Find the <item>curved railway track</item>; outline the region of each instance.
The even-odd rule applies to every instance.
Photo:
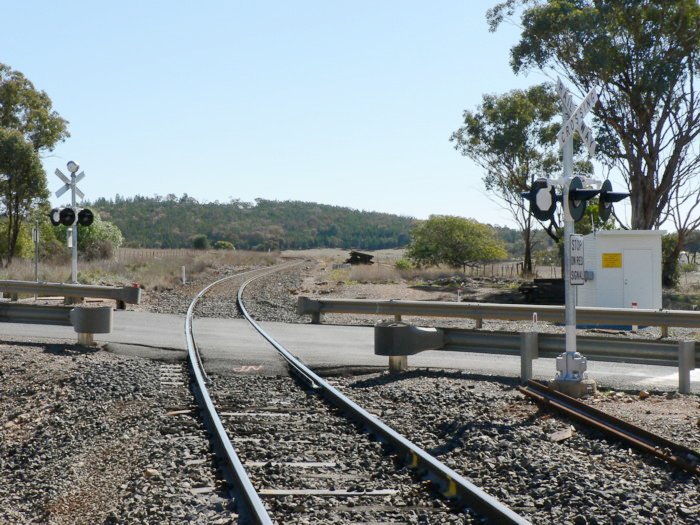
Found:
[[[481,523],[525,524],[529,522],[471,483],[345,396],[298,360],[259,326],[247,312],[243,299],[244,288],[255,279],[300,263],[289,263],[269,269],[256,270],[224,278],[207,286],[192,301],[186,316],[185,331],[194,392],[227,480],[232,484],[242,522],[265,524],[297,522],[310,523],[332,518],[334,523],[419,523],[417,516],[423,515],[432,523]],[[199,300],[214,286],[243,277],[248,278],[238,289],[237,302],[245,318],[273,346],[297,380],[246,376],[213,382],[206,375],[193,332],[194,311]],[[430,482],[446,499],[440,501],[434,491],[426,491],[416,475]],[[369,432],[378,442],[371,441],[358,427]],[[397,459],[411,470],[393,465]],[[391,450],[391,457],[381,452],[385,447]]]

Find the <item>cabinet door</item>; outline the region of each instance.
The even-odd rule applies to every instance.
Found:
[[[631,308],[633,302],[637,302],[638,308],[653,308],[652,295],[653,284],[652,283],[652,251],[648,249],[625,249],[623,252],[623,284],[624,308]]]

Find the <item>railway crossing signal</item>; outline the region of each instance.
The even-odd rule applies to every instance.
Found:
[[[613,210],[613,203],[621,201],[625,198],[629,197],[629,193],[616,192],[612,192],[612,185],[609,180],[605,180],[601,186],[599,197],[599,211],[598,209],[599,218],[603,221],[607,221]]]
[[[571,395],[580,396],[595,390],[595,383],[587,378],[587,367],[586,358],[576,351],[576,286],[584,284],[583,260],[584,262],[583,237],[574,233],[574,223],[583,219],[588,200],[599,194],[599,217],[605,221],[612,212],[612,205],[630,194],[612,192],[612,184],[607,180],[602,183],[591,178],[573,175],[573,136],[577,132],[585,144],[590,156],[595,154],[596,144],[592,132],[583,119],[599,99],[595,89],[590,90],[579,106],[575,108],[571,94],[558,79],[557,88],[561,104],[563,125],[557,136],[559,143],[563,150],[563,173],[559,179],[538,179],[534,181],[529,191],[522,193],[523,198],[529,199],[531,213],[541,221],[552,220],[557,202],[562,202],[564,225],[564,258],[566,351],[556,359],[556,369],[555,386]],[[557,196],[555,187],[560,187],[561,191]]]
[[[551,220],[555,214],[557,198],[554,185],[550,184],[546,179],[536,179],[533,183],[530,190],[521,194],[523,198],[529,200],[530,204],[530,211],[538,220],[543,221]]]
[[[52,209],[49,215],[51,222],[54,226],[63,225],[69,227],[77,224],[81,226],[90,226],[94,221],[94,215],[92,211],[86,208],[78,209],[78,213],[72,208],[67,207],[63,208],[56,208]]]
[[[71,174],[70,179],[66,176],[58,169],[55,170],[55,175],[64,182],[64,186],[55,192],[56,198],[60,197],[65,193],[70,190],[71,194],[71,206],[64,208],[57,208],[53,210],[50,215],[51,221],[54,225],[62,224],[68,227],[69,233],[69,245],[72,249],[71,266],[71,283],[77,283],[77,229],[76,222],[81,225],[88,226],[93,222],[94,218],[93,213],[88,209],[81,209],[76,214],[76,196],[83,200],[85,194],[77,187],[77,183],[85,177],[84,171],[77,174],[80,166],[72,160],[67,163],[67,168]]]

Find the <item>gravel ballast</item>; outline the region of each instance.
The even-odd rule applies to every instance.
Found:
[[[194,409],[184,365],[113,355],[102,351],[44,342],[0,345],[0,523],[236,523],[237,518],[216,471],[207,439]],[[700,524],[700,481],[653,458],[641,455],[561,417],[544,412],[516,391],[515,379],[471,375],[456,371],[415,370],[396,376],[381,374],[331,379],[346,394],[495,497],[536,523],[611,524]],[[603,392],[586,400],[599,408],[700,451],[700,396],[665,392]],[[257,320],[308,324],[309,318],[296,315],[296,298],[332,288],[327,297],[373,298],[374,284],[323,284],[316,262],[306,262],[300,267],[253,282],[246,291],[247,307]],[[429,498],[429,490],[385,499],[386,513],[376,514],[377,500],[307,501],[320,506],[318,513],[294,522],[306,504],[293,496],[279,501],[275,509],[294,523],[352,523],[356,519],[389,518],[391,507],[417,507],[411,518],[395,517],[410,523],[471,523],[471,516],[450,513],[438,500],[432,512],[421,513]],[[281,378],[218,378],[225,386],[225,406],[243,408],[255,405],[252,400],[272,391],[269,382]],[[193,296],[208,283],[196,282],[145,301],[143,309],[184,314]],[[199,317],[239,317],[232,298],[239,281],[215,288],[196,310]],[[260,478],[278,486],[297,475],[283,467],[268,466],[259,468]],[[341,315],[324,317],[324,322],[372,326],[379,317]],[[271,460],[287,440],[282,430],[270,432],[264,441]],[[416,324],[470,327],[471,321],[405,319]],[[361,463],[348,455],[344,474],[369,476]],[[348,450],[344,438],[320,440],[321,449]],[[485,321],[484,329],[518,330],[519,323]],[[412,477],[406,470],[398,472],[385,458],[383,475]],[[381,457],[381,446],[366,439],[368,457]],[[244,268],[226,268],[213,272],[211,281]],[[326,433],[340,437],[340,422],[328,423]],[[671,337],[697,337],[697,333],[671,331]],[[540,322],[540,331],[557,331],[561,328]],[[659,337],[652,329],[645,329],[636,337]],[[315,484],[327,479],[316,473]],[[392,299],[408,298],[392,292]],[[571,437],[553,439],[570,431]],[[310,452],[301,459],[314,460]]]
[[[0,346],[0,523],[221,523],[236,523],[221,482],[217,477],[207,439],[193,409],[186,371],[182,363],[164,363],[112,355],[101,351],[57,344],[16,345]]]

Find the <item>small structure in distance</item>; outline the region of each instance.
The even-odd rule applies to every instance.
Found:
[[[356,251],[350,251],[350,256],[345,262],[353,265],[364,264],[374,264],[372,260],[374,256],[372,255]]]

